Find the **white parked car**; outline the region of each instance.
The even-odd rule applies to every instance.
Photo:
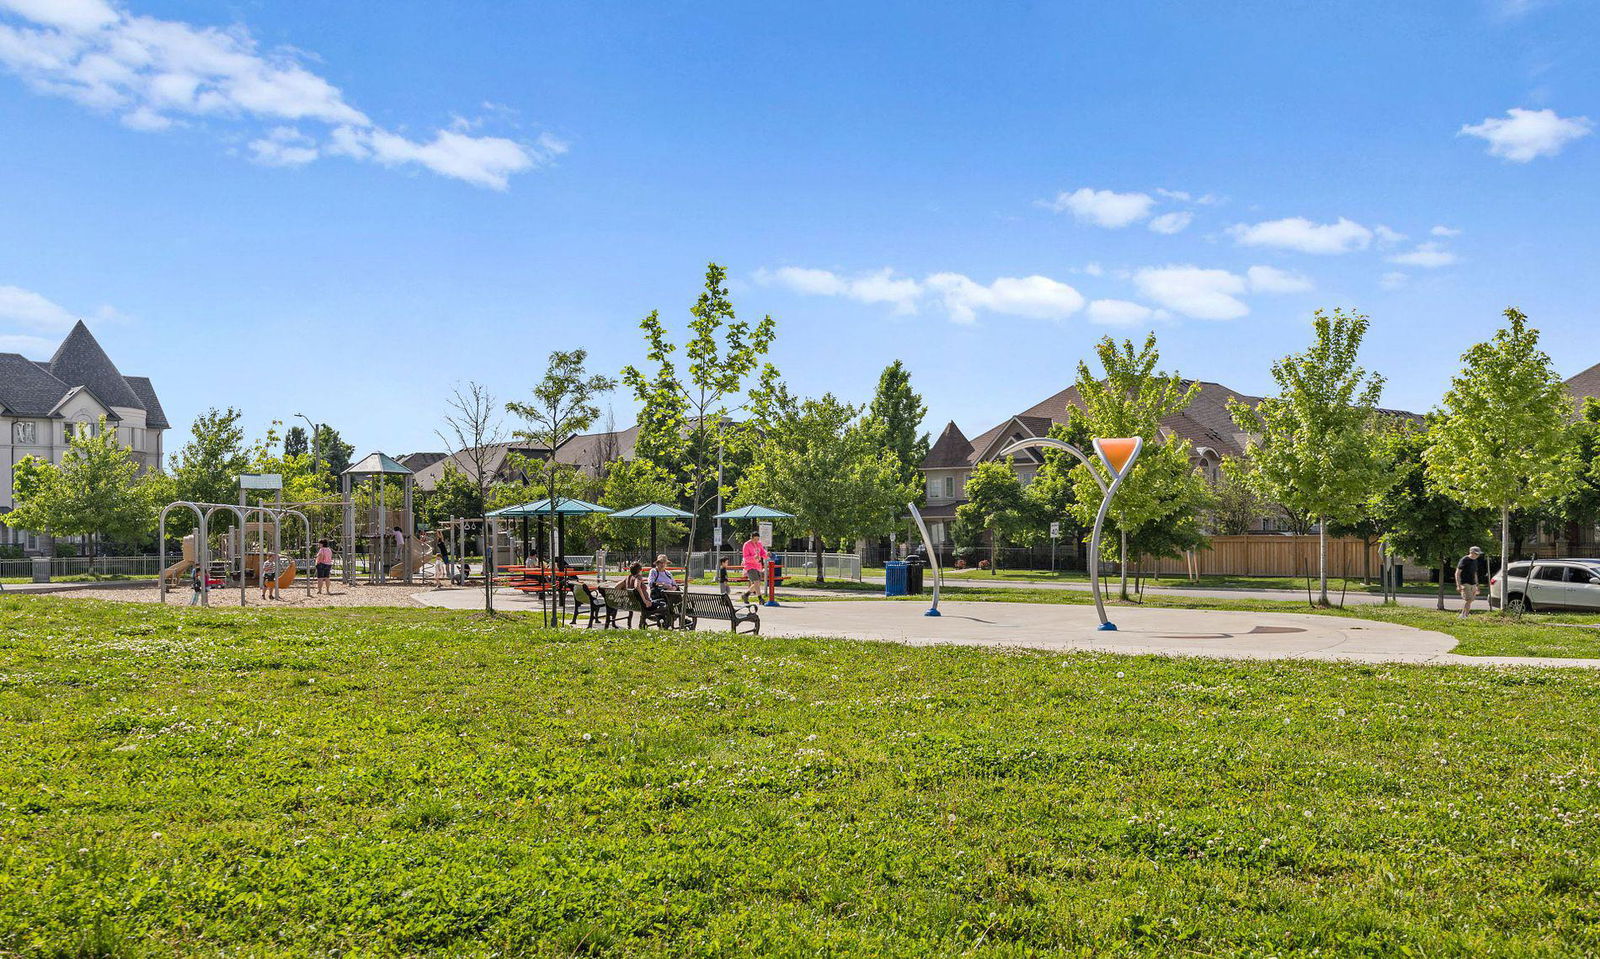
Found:
[[[1588,559],[1514,561],[1503,571],[1490,578],[1489,601],[1491,607],[1498,608],[1502,597],[1508,597],[1511,604],[1521,603],[1526,611],[1570,610],[1600,612],[1600,560]]]

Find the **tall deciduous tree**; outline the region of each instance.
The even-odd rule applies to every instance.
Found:
[[[1004,543],[1028,540],[1038,535],[1035,505],[1025,495],[1012,461],[1009,457],[1004,461],[989,461],[976,464],[963,489],[967,501],[956,508],[957,521],[971,530],[982,529],[990,536],[990,575],[996,575],[999,548]]]
[[[455,385],[446,401],[445,427],[437,433],[476,492],[477,509],[482,510],[494,482],[495,446],[505,440],[503,409],[486,386],[475,381]],[[463,517],[480,514],[474,513],[453,514]],[[457,506],[471,505],[463,502]]]
[[[190,429],[191,438],[171,459],[170,467],[174,499],[193,502],[232,503],[237,501],[239,475],[247,470],[249,459],[245,446],[241,412],[233,408],[219,410],[212,408],[196,417]],[[185,510],[178,510],[169,515],[168,532],[181,535],[193,528],[194,518]]]
[[[1404,428],[1391,431],[1384,439],[1394,482],[1372,501],[1369,511],[1376,525],[1383,531],[1382,539],[1389,553],[1441,564],[1437,608],[1445,609],[1445,594],[1455,559],[1486,538],[1494,518],[1491,510],[1466,508],[1457,497],[1442,494],[1427,480],[1423,454],[1431,439],[1427,430]]]
[[[557,556],[555,501],[567,495],[573,471],[557,462],[557,452],[574,436],[588,429],[600,415],[597,398],[615,388],[615,382],[607,376],[588,373],[586,369],[587,351],[581,349],[573,351],[555,351],[550,354],[545,375],[534,388],[532,402],[511,401],[506,404],[506,410],[521,417],[529,424],[528,428],[517,432],[518,436],[548,451],[544,460],[537,465],[538,485],[550,500],[551,561]]]
[[[678,489],[672,479],[651,461],[637,458],[614,461],[606,472],[599,502],[614,511],[651,503],[670,505],[677,500]],[[608,546],[619,550],[640,552],[650,546],[650,520],[608,520],[603,525],[604,542]],[[657,520],[656,527],[658,542],[678,543],[686,534],[688,526],[676,520]]]
[[[158,473],[143,475],[128,449],[116,442],[116,433],[102,416],[96,430],[75,430],[59,465],[28,457],[21,462],[14,478],[15,509],[0,516],[0,521],[17,528],[39,531],[54,536],[84,536],[92,569],[101,542],[131,543],[148,535],[156,526],[153,492],[162,481]]]
[[[1578,472],[1572,418],[1573,402],[1548,355],[1538,348],[1539,333],[1516,308],[1506,309],[1507,324],[1487,342],[1476,344],[1463,355],[1463,369],[1455,376],[1442,404],[1443,418],[1430,429],[1430,441],[1424,453],[1428,479],[1444,492],[1458,497],[1465,506],[1498,510],[1500,518],[1502,563],[1510,560],[1510,512],[1540,507],[1570,492]]]
[[[859,409],[825,393],[821,398],[795,401],[782,390],[770,403],[763,403],[759,452],[740,485],[739,498],[742,503],[758,503],[796,515],[791,525],[812,535],[817,555],[817,581],[824,580],[822,554],[827,543],[889,533],[915,490],[915,482],[907,480],[878,420],[858,420]]]
[[[654,372],[648,374],[630,364],[621,375],[641,406],[635,455],[678,477],[691,513],[691,542],[698,542],[701,510],[718,492],[716,480],[718,456],[740,428],[733,420],[751,375],[761,364],[775,335],[775,323],[769,314],[754,325],[738,318],[725,286],[726,270],[713,262],[707,268],[704,290],[691,310],[690,337],[683,349],[688,361],[686,378],[678,372],[672,357],[679,347],[672,343],[658,311],[652,311],[641,323]]]
[[[1103,373],[1097,377],[1085,362],[1079,362],[1076,387],[1084,407],[1069,406],[1067,426],[1053,428],[1052,433],[1085,450],[1091,438],[1142,437],[1146,444],[1137,463],[1120,488],[1111,507],[1101,549],[1118,556],[1122,570],[1120,593],[1126,599],[1128,561],[1135,555],[1171,555],[1204,542],[1198,519],[1210,502],[1205,480],[1193,467],[1189,440],[1162,433],[1161,420],[1185,409],[1199,391],[1199,384],[1184,381],[1177,373],[1158,372],[1160,357],[1153,332],[1140,346],[1106,337],[1095,346]],[[1073,487],[1072,513],[1081,529],[1091,529],[1103,496],[1090,468],[1063,454],[1050,454],[1040,472],[1049,483],[1054,472],[1066,469]],[[1093,469],[1108,486],[1112,479],[1097,462]]]
[[[887,446],[895,455],[901,482],[916,489],[915,501],[920,503],[924,497],[921,468],[929,450],[929,434],[920,430],[927,408],[921,396],[911,387],[910,374],[898,358],[881,372],[874,396],[867,409],[866,419],[878,425]]]
[[[1357,358],[1369,322],[1366,316],[1335,309],[1330,315],[1318,309],[1313,318],[1314,340],[1309,349],[1274,362],[1272,371],[1279,393],[1263,399],[1255,409],[1234,400],[1229,407],[1239,428],[1256,436],[1250,445],[1254,476],[1263,494],[1318,521],[1320,603],[1328,606],[1327,529],[1330,522],[1352,522],[1360,517],[1363,507],[1391,481],[1377,439],[1381,424],[1376,410],[1384,379],[1358,365]]]

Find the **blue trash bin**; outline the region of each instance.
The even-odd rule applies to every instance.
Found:
[[[885,586],[884,595],[887,597],[904,596],[908,595],[907,586],[907,563],[902,561],[890,561],[885,563]]]

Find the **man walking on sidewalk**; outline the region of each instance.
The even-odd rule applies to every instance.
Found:
[[[1457,589],[1463,600],[1461,618],[1467,618],[1481,588],[1488,580],[1488,565],[1481,549],[1474,545],[1458,563],[1455,576]]]

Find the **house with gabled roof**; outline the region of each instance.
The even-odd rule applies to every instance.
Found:
[[[164,454],[164,434],[170,427],[150,379],[123,375],[81,320],[73,327],[49,361],[34,361],[16,353],[0,353],[0,490],[0,513],[12,509],[13,467],[28,455],[59,462],[76,430],[97,430],[102,417],[142,468],[160,470]],[[0,545],[18,545],[29,553],[42,552],[48,545],[45,536],[0,525]]]

